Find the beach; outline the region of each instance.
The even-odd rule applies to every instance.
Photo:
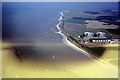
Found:
[[[59,19],[58,20],[59,22],[56,27],[58,28],[59,32],[56,33],[58,33],[63,37],[63,41],[64,43],[77,51],[78,51],[86,55],[87,55],[87,56],[92,58],[87,52],[81,49],[69,41],[65,35],[64,35],[60,29],[59,25],[61,24],[62,19],[64,15],[62,11],[60,14],[61,15]]]

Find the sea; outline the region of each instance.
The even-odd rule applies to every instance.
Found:
[[[3,73],[3,77],[7,77],[8,78],[10,77],[15,78],[16,76],[20,78],[31,78],[29,77],[35,78],[33,77],[42,78],[71,78],[69,77],[76,78],[84,78],[88,76],[89,77],[110,77],[114,78],[117,77],[117,71],[110,68],[106,67],[90,57],[86,56],[82,51],[80,52],[70,47],[68,43],[63,42],[63,38],[60,34],[54,33],[58,31],[58,30],[56,26],[59,22],[58,20],[60,16],[60,12],[67,11],[79,10],[82,11],[88,11],[93,10],[91,11],[102,10],[118,10],[118,3],[116,2],[2,2],[2,31],[3,51],[3,70],[2,68]],[[89,68],[87,66],[91,65]],[[4,46],[5,43],[5,48]]]
[[[99,10],[118,10],[118,3],[116,2],[3,2],[2,5],[2,23],[3,39],[8,39],[12,40],[17,39],[22,39],[32,41],[36,39],[42,40],[44,41],[44,39],[42,39],[42,37],[45,38],[44,35],[45,37],[44,33],[47,32],[50,27],[56,26],[57,22],[56,22],[60,15],[59,13],[63,11],[80,10],[80,11]]]

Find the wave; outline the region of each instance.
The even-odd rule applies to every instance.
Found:
[[[67,45],[73,49],[82,53],[85,55],[88,55],[86,56],[90,57],[92,56],[88,54],[90,53],[88,53],[82,49],[81,49],[69,41],[67,38],[62,32],[59,25],[62,23],[63,17],[64,15],[62,11],[60,14],[61,15],[58,20],[59,22],[56,26],[59,31],[58,32],[54,32],[60,34],[63,38],[63,42]]]

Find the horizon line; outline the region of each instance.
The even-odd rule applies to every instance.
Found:
[[[71,0],[1,0],[1,2],[119,2],[120,0],[73,0],[75,1]]]

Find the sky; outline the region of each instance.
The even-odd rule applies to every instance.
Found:
[[[3,2],[118,2],[120,0],[0,0]]]

